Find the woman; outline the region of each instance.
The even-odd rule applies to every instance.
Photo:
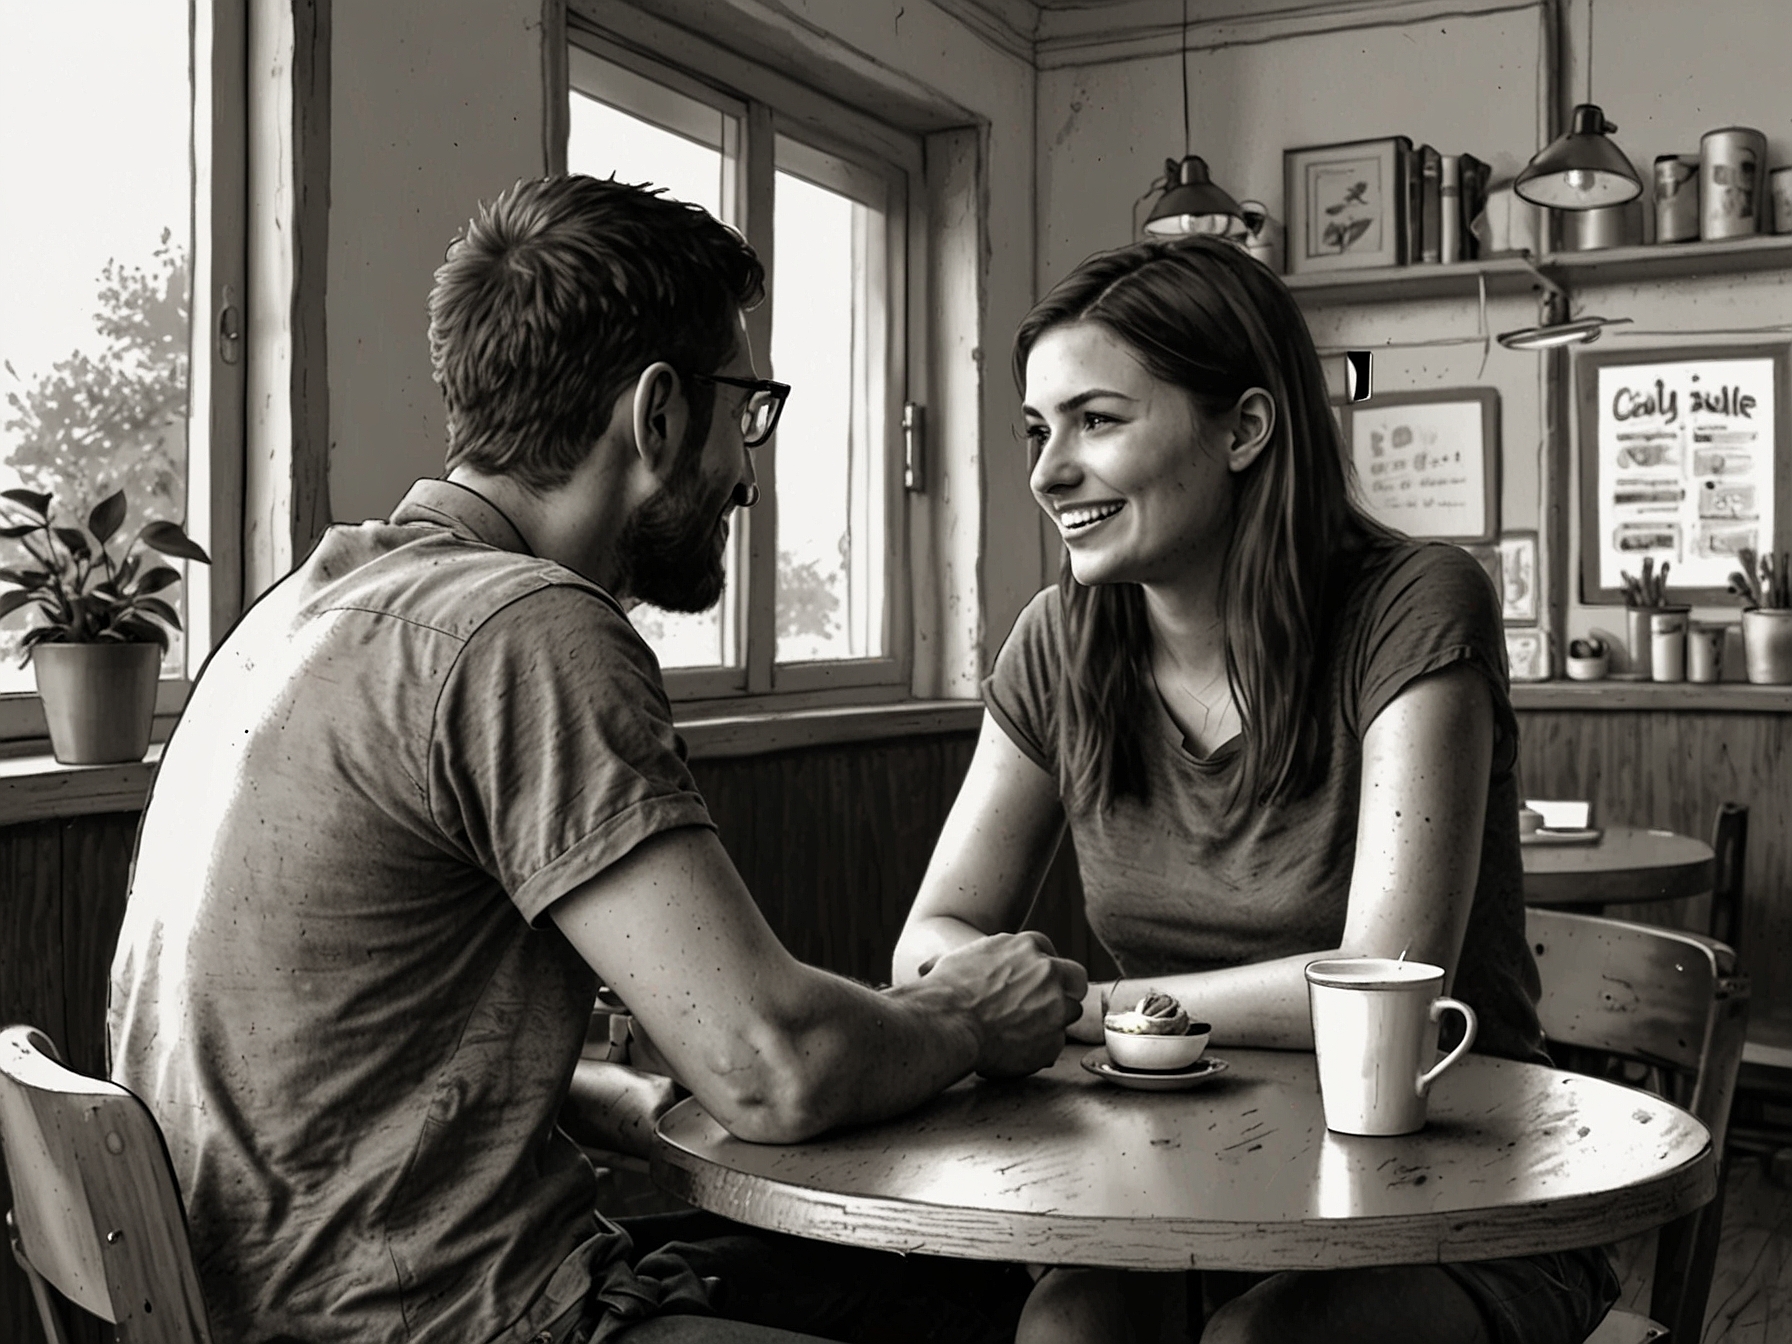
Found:
[[[1479,1017],[1478,1050],[1541,1061],[1536,972],[1523,936],[1514,718],[1508,700],[1499,603],[1481,567],[1457,547],[1410,543],[1356,509],[1314,345],[1289,292],[1268,269],[1222,240],[1146,241],[1089,259],[1036,306],[1016,335],[1015,372],[1024,394],[1033,493],[1065,544],[1063,577],[1024,609],[983,687],[987,711],[978,747],[894,956],[897,980],[913,978],[946,948],[1022,921],[1067,824],[1075,841],[1090,924],[1124,974],[1092,987],[1072,1036],[1098,1042],[1107,1005],[1127,1006],[1149,986],[1172,993],[1226,1045],[1312,1049],[1304,964],[1322,956],[1403,955],[1443,966]],[[1213,1311],[1204,1340],[1580,1341],[1605,1312],[1618,1286],[1601,1251],[1478,1264],[1206,1278]],[[1039,1281],[1022,1322],[1021,1341],[1132,1338],[1124,1308],[1152,1295],[1152,1283],[1115,1272],[1056,1268]]]

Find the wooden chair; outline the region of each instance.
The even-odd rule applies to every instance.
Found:
[[[1749,810],[1747,806],[1725,801],[1718,808],[1713,830],[1712,845],[1715,856],[1715,871],[1708,934],[1733,949],[1740,950],[1744,876]]]
[[[1734,953],[1727,946],[1699,935],[1612,919],[1534,908],[1526,910],[1527,932],[1543,983],[1539,1014],[1546,1038],[1575,1064],[1610,1057],[1643,1062],[1661,1073],[1667,1094],[1707,1125],[1719,1162],[1717,1194],[1708,1205],[1660,1229],[1648,1319],[1614,1309],[1588,1344],[1641,1344],[1666,1337],[1674,1344],[1697,1344],[1701,1337],[1723,1212],[1725,1135],[1743,1046],[1749,1006],[1749,981],[1737,971]]]
[[[43,1032],[17,1025],[0,1032],[0,1138],[15,1203],[7,1218],[14,1253],[29,1281],[50,1344],[69,1344],[64,1302],[115,1325],[119,1344],[210,1344],[209,1324],[188,1240],[185,1216],[162,1133],[145,1105],[124,1087],[67,1070]]]

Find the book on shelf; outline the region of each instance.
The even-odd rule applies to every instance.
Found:
[[[1415,154],[1418,163],[1420,184],[1420,224],[1416,258],[1419,262],[1427,264],[1441,262],[1441,153],[1428,143],[1419,147]]]
[[[1425,147],[1415,148],[1407,137],[1397,137],[1399,164],[1397,198],[1399,205],[1398,264],[1405,265],[1419,262],[1422,243],[1422,200],[1421,161]]]
[[[1438,254],[1434,260],[1444,264],[1452,264],[1462,260],[1462,214],[1460,158],[1457,154],[1440,154],[1438,180]]]
[[[1470,154],[1464,153],[1457,156],[1458,161],[1460,233],[1459,253],[1461,261],[1478,259],[1481,252],[1479,237],[1472,226],[1486,208],[1487,192],[1491,177],[1491,166]]]

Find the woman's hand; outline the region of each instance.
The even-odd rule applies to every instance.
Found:
[[[1068,1039],[1089,1044],[1100,1044],[1104,1039],[1104,1020],[1115,982],[1091,982],[1083,1001],[1082,1015],[1065,1029]]]

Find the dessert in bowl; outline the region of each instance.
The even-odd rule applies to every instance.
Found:
[[[1152,1072],[1170,1072],[1189,1069],[1200,1059],[1206,1047],[1212,1027],[1205,1022],[1191,1022],[1186,1012],[1172,996],[1150,990],[1130,1009],[1104,1015],[1104,1034],[1109,1060],[1118,1068]]]

